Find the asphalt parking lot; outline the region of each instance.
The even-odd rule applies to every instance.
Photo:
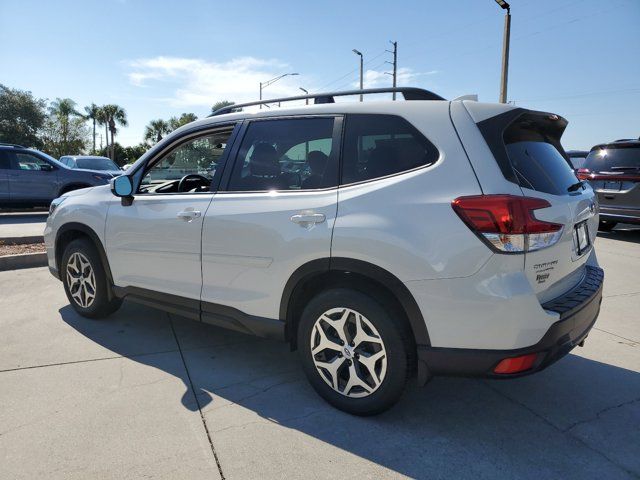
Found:
[[[373,418],[356,418],[330,408],[312,391],[288,346],[179,319],[145,307],[128,303],[107,321],[90,321],[77,316],[68,305],[61,286],[45,268],[0,272],[0,478],[224,478],[228,479],[275,478],[550,478],[639,478],[640,469],[640,228],[600,235],[595,247],[606,273],[605,294],[600,317],[586,344],[555,365],[537,375],[510,381],[438,378],[422,389],[410,384],[401,402],[391,411]]]

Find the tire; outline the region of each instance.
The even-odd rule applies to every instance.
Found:
[[[408,377],[410,343],[403,322],[395,322],[390,312],[368,295],[345,287],[323,291],[314,297],[303,311],[298,329],[297,342],[300,358],[307,378],[318,394],[336,408],[355,415],[366,416],[381,413],[395,404],[402,394]],[[341,340],[335,325],[339,326],[346,325]],[[335,373],[318,365],[331,365]],[[323,329],[324,339],[319,331],[319,328]],[[321,343],[329,347],[323,350]]]
[[[63,253],[60,272],[66,295],[71,305],[81,316],[89,318],[104,318],[117,310],[122,303],[122,299],[116,298],[110,295],[110,287],[105,269],[95,245],[87,239],[82,238],[71,241]]]
[[[599,224],[598,230],[606,232],[609,232],[613,230],[613,229],[617,224],[617,222],[605,221],[600,221]]]

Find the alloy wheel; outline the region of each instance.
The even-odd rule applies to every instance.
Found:
[[[378,331],[367,318],[355,310],[343,307],[330,309],[322,314],[315,322],[311,332],[310,344],[313,362],[321,378],[335,391],[345,396],[355,398],[366,397],[378,389],[384,380],[387,369],[387,355],[384,343]]]
[[[66,271],[67,277],[67,281],[70,294],[74,301],[82,308],[87,308],[91,306],[95,299],[96,293],[96,284],[94,271],[89,261],[86,256],[79,252],[74,252],[70,257],[67,263]]]

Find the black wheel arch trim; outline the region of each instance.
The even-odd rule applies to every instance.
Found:
[[[425,320],[413,296],[405,285],[395,275],[383,268],[365,261],[342,257],[333,257],[313,260],[301,266],[291,275],[284,288],[279,311],[280,320],[288,322],[298,288],[315,276],[331,272],[357,273],[387,288],[395,297],[405,312],[417,345],[429,346],[431,345]]]
[[[62,272],[61,265],[58,265],[62,258],[63,251],[58,252],[60,238],[67,232],[77,231],[90,238],[97,250],[106,273],[109,285],[113,285],[113,279],[108,260],[103,244],[96,232],[90,227],[85,224],[74,222],[70,222],[64,224],[58,228],[54,246],[56,265],[58,272]]]

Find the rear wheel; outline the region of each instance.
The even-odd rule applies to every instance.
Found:
[[[389,312],[372,298],[357,291],[341,288],[322,292],[312,299],[303,312],[298,331],[298,347],[305,373],[314,389],[332,405],[344,411],[358,415],[371,415],[382,412],[395,404],[403,392],[408,372],[408,344],[401,323],[395,323]]]
[[[607,221],[600,221],[599,224],[599,228],[598,228],[600,231],[609,232],[617,225],[617,222]]]
[[[111,296],[109,291],[110,287],[104,267],[95,246],[88,239],[76,239],[69,243],[62,256],[61,269],[62,279],[67,297],[71,305],[80,315],[90,318],[103,318],[114,312],[120,307],[122,300]]]

